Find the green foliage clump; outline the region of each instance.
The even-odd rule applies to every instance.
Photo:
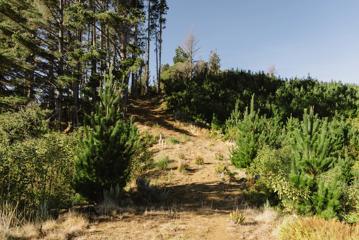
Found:
[[[49,113],[45,110],[41,110],[39,106],[35,105],[30,105],[26,108],[23,108],[18,111],[14,112],[5,112],[0,115],[0,124],[1,128],[0,131],[1,141],[9,143],[9,144],[29,138],[35,138],[39,137],[49,131],[47,124],[46,117]]]
[[[271,148],[266,145],[259,151],[256,157],[253,162],[247,170],[247,173],[251,176],[257,178],[256,186],[263,186],[268,194],[273,196],[271,192],[277,195],[280,200],[281,200],[283,205],[288,209],[294,209],[291,203],[296,201],[300,198],[307,198],[308,193],[297,188],[289,181],[288,176],[288,172],[290,171],[291,161],[289,154],[289,148],[275,149]]]
[[[161,75],[168,108],[179,116],[192,120],[200,121],[205,123],[210,124],[214,115],[222,125],[228,119],[236,105],[242,113],[245,109],[247,104],[250,100],[252,95],[256,96],[256,107],[264,114],[270,117],[276,116],[283,121],[290,117],[302,118],[304,108],[314,107],[319,116],[331,118],[338,114],[348,117],[353,116],[357,113],[359,95],[357,86],[335,82],[327,83],[316,80],[309,77],[301,79],[296,78],[288,79],[284,79],[262,72],[257,72],[233,70],[222,71],[215,66],[215,70],[211,69],[212,57],[207,64],[199,60],[191,70],[186,64],[186,56],[183,55],[180,48],[177,48],[173,66],[166,67]],[[217,55],[215,62],[219,62],[220,60]],[[203,69],[202,65],[207,66]],[[188,74],[189,70],[192,74]]]
[[[171,144],[180,144],[181,143],[176,137],[172,136],[168,139]]]
[[[122,189],[126,184],[130,178],[131,174],[136,158],[142,154],[140,136],[137,129],[132,122],[124,118],[121,105],[122,97],[122,90],[120,86],[114,79],[110,69],[110,73],[106,76],[100,91],[99,98],[99,102],[96,107],[96,111],[89,117],[85,130],[82,142],[77,156],[75,186],[76,190],[91,201],[101,201],[103,196],[103,191],[107,191],[113,187],[118,186]]]
[[[336,118],[331,120],[319,118],[311,108],[310,112],[304,111],[303,120],[288,119],[286,129],[286,136],[282,138],[281,146],[276,148],[272,146],[264,146],[259,152],[247,171],[251,176],[257,177],[257,184],[263,185],[278,197],[284,207],[288,210],[294,210],[302,214],[315,214],[325,218],[335,218],[356,220],[358,199],[352,194],[358,186],[355,168],[358,161],[357,146],[355,139],[358,133],[349,123],[341,118]]]
[[[258,112],[254,108],[254,95],[251,101],[250,109],[247,108],[245,111],[242,119],[238,121],[236,128],[237,128],[236,139],[236,146],[232,152],[231,157],[231,161],[236,167],[241,168],[248,167],[255,158],[257,154],[258,150],[266,144],[273,146],[277,144],[279,131],[278,125],[279,123],[275,122],[275,119],[266,119],[265,117],[261,117]]]
[[[170,161],[169,157],[167,156],[162,156],[158,161],[156,164],[157,167],[161,170],[166,170],[168,168]]]
[[[74,163],[73,159],[76,148],[76,134],[67,135],[51,131],[48,126],[46,121],[47,111],[41,109],[36,105],[30,105],[25,109],[14,112],[7,112],[0,114],[0,133],[1,137],[0,146],[0,176],[1,180],[0,189],[1,201],[6,201],[11,203],[18,204],[19,208],[25,210],[31,214],[34,214],[42,209],[43,210],[66,207],[71,204],[74,191],[71,186],[74,173]]]

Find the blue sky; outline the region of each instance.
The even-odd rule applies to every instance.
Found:
[[[359,84],[359,0],[353,0],[167,0],[170,8],[167,18],[167,27],[164,32],[163,63],[171,63],[176,47],[182,44],[189,33],[193,33],[199,42],[200,51],[197,58],[207,59],[211,50],[216,50],[220,56],[222,68],[236,68],[256,71],[261,70],[267,71],[274,64],[277,74],[283,77],[301,77],[309,75],[324,81],[334,80]]]

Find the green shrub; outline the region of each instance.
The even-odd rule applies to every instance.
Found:
[[[358,174],[355,169],[357,156],[357,146],[354,140],[358,133],[346,121],[340,118],[335,118],[330,121],[326,119],[320,119],[311,108],[310,112],[304,111],[303,121],[292,118],[287,121],[286,134],[282,139],[282,146],[278,148],[265,145],[259,150],[255,159],[247,170],[248,174],[257,179],[256,185],[268,188],[268,194],[275,193],[280,200],[282,205],[288,210],[294,210],[303,214],[316,214],[325,218],[348,218],[351,222],[355,221],[358,210],[357,205],[358,201],[353,192],[357,192],[358,184],[355,179]]]
[[[146,133],[142,135],[141,135],[136,155],[133,160],[132,163],[132,174],[131,178],[135,178],[139,175],[140,175],[145,171],[154,167],[153,159],[153,155],[154,153],[151,149],[152,146],[158,142],[157,138],[152,135],[148,134],[150,133]]]
[[[137,156],[141,154],[141,143],[139,134],[137,129],[132,122],[123,117],[121,103],[122,99],[121,88],[114,80],[110,69],[110,74],[105,77],[104,83],[100,90],[99,99],[99,103],[96,107],[96,111],[89,117],[89,121],[85,128],[83,139],[77,156],[76,167],[75,189],[89,200],[98,202],[102,200],[103,196],[103,191],[108,191],[113,187],[118,186],[122,189],[130,179],[133,166]]]
[[[275,197],[270,193],[275,193],[282,202],[285,208],[290,210],[294,209],[293,202],[297,202],[301,198],[307,198],[308,193],[299,189],[295,188],[293,184],[289,181],[288,172],[290,172],[291,161],[289,152],[288,148],[277,149],[273,149],[268,146],[264,146],[258,153],[257,157],[256,157],[251,165],[247,170],[247,174],[252,177],[257,179],[256,186],[265,186],[268,197]],[[274,201],[277,199],[268,199]]]
[[[35,138],[40,137],[44,134],[50,131],[48,127],[47,121],[45,120],[49,112],[41,109],[37,104],[31,104],[25,108],[21,108],[19,111],[11,112],[5,112],[0,115],[0,142],[11,144],[17,141],[24,140],[30,138]]]
[[[228,119],[236,105],[239,111],[243,112],[252,95],[256,95],[256,106],[261,112],[269,117],[276,116],[283,121],[290,117],[302,118],[304,109],[313,106],[320,117],[327,117],[331,118],[338,114],[348,117],[357,114],[359,94],[357,86],[335,82],[328,83],[319,81],[309,77],[301,79],[296,78],[290,79],[283,79],[260,72],[255,72],[235,70],[229,70],[215,73],[207,71],[201,71],[199,66],[189,78],[188,74],[188,69],[185,63],[179,62],[165,69],[161,79],[164,84],[165,99],[167,103],[168,108],[179,116],[192,120],[200,120],[210,124],[214,114],[221,124]],[[231,131],[226,131],[228,135]]]
[[[359,222],[359,159],[357,159],[353,165],[350,171],[353,177],[350,185],[346,188],[347,198],[348,213],[344,217],[345,221],[350,223],[354,223]]]
[[[249,166],[255,158],[259,150],[266,144],[272,146],[279,145],[280,139],[280,132],[279,123],[274,119],[268,119],[264,117],[260,117],[258,112],[254,110],[254,95],[251,101],[250,109],[247,108],[242,119],[237,124],[238,132],[237,134],[236,145],[231,154],[231,161],[236,167],[240,168],[244,168]]]
[[[46,111],[42,110],[37,105],[32,105],[23,110],[16,112],[0,114],[0,131],[2,140],[0,143],[0,176],[1,180],[0,189],[1,201],[7,201],[14,204],[17,203],[20,210],[24,210],[32,215],[41,210],[67,207],[71,204],[74,191],[71,186],[74,173],[74,154],[77,142],[76,134],[67,135],[60,133],[52,132],[48,127],[45,120],[46,115]]]
[[[241,117],[242,117],[241,113],[239,109],[239,101],[237,100],[235,107],[231,113],[230,117],[226,120],[225,125],[225,136],[227,139],[234,140],[238,139],[240,133],[239,132],[239,128],[237,127],[241,122]]]
[[[305,110],[300,128],[294,131],[291,147],[291,152],[292,162],[290,176],[290,180],[296,187],[309,193],[308,199],[300,199],[297,206],[298,211],[302,213],[317,213],[329,218],[336,217],[341,210],[341,200],[343,193],[343,184],[340,180],[340,174],[331,178],[324,178],[325,174],[335,167],[340,156],[340,151],[345,145],[346,138],[340,138],[340,132],[335,128],[334,123],[326,120],[320,120],[314,113],[312,108],[308,114]]]

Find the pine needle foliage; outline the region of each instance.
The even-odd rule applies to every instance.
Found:
[[[294,131],[291,148],[292,164],[289,179],[295,187],[309,193],[308,198],[301,199],[296,205],[297,210],[302,213],[311,213],[318,214],[326,218],[337,217],[342,210],[343,205],[341,202],[343,196],[343,189],[347,183],[343,177],[343,167],[339,166],[341,162],[350,163],[349,159],[340,160],[343,154],[341,150],[345,147],[346,138],[341,138],[340,136],[343,129],[335,129],[337,123],[334,121],[329,122],[325,119],[320,119],[314,113],[313,108],[308,111],[305,109],[302,121],[299,128]]]
[[[267,145],[275,147],[281,139],[280,136],[280,126],[278,121],[274,118],[268,119],[264,116],[260,116],[259,111],[256,111],[254,107],[254,94],[251,100],[250,107],[246,109],[241,120],[235,120],[237,126],[228,126],[227,129],[231,129],[236,132],[233,134],[236,138],[236,146],[233,150],[231,154],[231,160],[234,165],[239,168],[244,168],[249,166],[253,161],[257,155],[257,152],[265,145]]]
[[[137,129],[132,122],[124,117],[122,109],[122,88],[120,84],[116,82],[111,70],[105,77],[99,93],[99,101],[94,112],[88,118],[88,123],[85,127],[82,145],[77,157],[76,168],[77,174],[75,180],[75,187],[77,191],[89,200],[97,202],[102,200],[104,191],[107,191],[113,187],[118,186],[122,189],[130,178],[133,162],[140,148],[140,137]]]

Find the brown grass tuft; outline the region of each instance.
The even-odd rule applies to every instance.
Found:
[[[64,220],[59,224],[58,228],[59,232],[61,232],[67,236],[76,236],[83,232],[87,227],[89,223],[87,219],[83,217],[83,216],[76,213],[70,212],[64,216]]]
[[[18,217],[17,206],[13,206],[7,203],[3,203],[5,204],[0,205],[0,239],[6,239],[9,234],[10,234],[11,228],[12,228],[18,225],[20,222]]]
[[[178,160],[177,170],[182,173],[186,173],[186,172],[188,168],[189,167],[187,162],[183,160]]]
[[[8,237],[11,239],[37,239],[39,235],[39,230],[35,225],[30,223],[26,223],[26,224],[20,227],[12,228],[10,232]]]
[[[7,231],[2,234],[0,229],[0,239],[31,239],[62,240],[67,240],[80,235],[87,227],[89,223],[87,219],[80,215],[75,213],[70,212],[60,217],[57,221],[53,220],[48,220],[39,225],[29,223],[19,226],[10,227]]]
[[[289,221],[282,226],[280,232],[280,239],[283,240],[341,240],[355,240],[359,239],[359,224],[353,226],[340,222],[336,220],[325,220],[320,218],[314,217],[307,217],[305,218],[300,218],[290,221]]]

